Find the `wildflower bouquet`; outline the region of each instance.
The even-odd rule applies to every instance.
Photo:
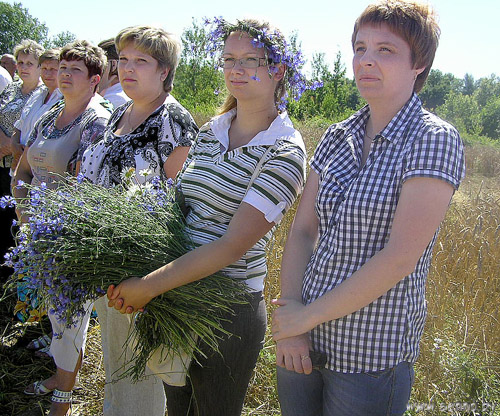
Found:
[[[29,191],[27,200],[17,205],[29,216],[29,222],[21,226],[17,238],[17,244],[6,256],[7,262],[15,271],[8,284],[13,287],[22,279],[27,279],[32,287],[37,289],[43,301],[67,327],[75,325],[84,313],[84,304],[103,295],[110,284],[116,284],[130,277],[141,277],[186,253],[192,245],[184,230],[184,219],[180,207],[174,200],[175,188],[171,182],[163,185],[157,177],[145,185],[140,185],[133,170],[125,175],[124,185],[108,189],[90,183],[80,178],[63,178],[55,191],[44,186],[34,187],[22,183]],[[147,360],[159,349],[163,358],[173,358],[176,353],[193,357],[195,352],[202,353],[197,346],[196,337],[217,351],[219,337],[225,332],[221,325],[221,314],[232,310],[231,306],[236,303],[243,303],[246,291],[244,284],[221,274],[217,274],[167,292],[153,299],[142,312],[136,315],[134,328],[127,343],[132,349],[133,365],[120,376],[143,377]]]

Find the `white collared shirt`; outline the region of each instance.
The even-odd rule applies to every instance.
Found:
[[[232,218],[242,202],[246,202],[263,213],[269,223],[278,223],[300,194],[304,183],[306,158],[304,146],[300,133],[294,128],[286,113],[278,115],[267,130],[257,134],[248,144],[228,151],[229,145],[228,131],[236,111],[231,111],[215,118],[203,127],[190,151],[180,177],[180,186],[187,206],[190,210],[186,220],[188,233],[196,246],[209,243],[224,235]],[[247,279],[246,283],[252,290],[259,291],[263,289],[263,279],[267,272],[265,247],[272,234],[272,230],[264,236],[239,260],[223,269],[223,272],[235,278]],[[265,159],[260,171],[249,188],[250,179],[263,155]],[[266,154],[268,146],[275,146],[272,150]]]

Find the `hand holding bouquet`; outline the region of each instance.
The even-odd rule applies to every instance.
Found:
[[[140,185],[134,170],[124,173],[123,185],[108,189],[90,183],[82,178],[64,178],[57,189],[53,190],[43,185],[38,188],[23,184],[29,191],[27,199],[18,204],[29,217],[29,221],[21,227],[17,237],[18,244],[7,256],[7,262],[15,271],[8,284],[14,286],[22,279],[28,279],[31,286],[38,289],[42,301],[52,309],[58,318],[68,326],[74,325],[78,316],[84,314],[83,305],[89,300],[94,300],[105,294],[108,287],[132,277],[142,277],[186,253],[193,246],[184,231],[184,217],[179,206],[175,201],[175,188],[172,182],[162,183],[156,177],[149,183]],[[145,365],[152,354],[159,350],[164,358],[180,353],[191,355],[200,351],[195,340],[198,338],[216,351],[218,338],[224,333],[219,316],[232,310],[232,304],[245,302],[246,286],[241,282],[221,274],[216,274],[167,292],[151,300],[143,312],[136,315],[134,329],[129,339],[129,345],[134,346],[132,358],[134,364],[124,376],[129,375],[137,379],[144,375]],[[149,172],[140,172],[146,176]]]

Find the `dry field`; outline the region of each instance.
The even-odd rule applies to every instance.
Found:
[[[499,150],[475,146],[467,149],[468,177],[455,197],[441,230],[427,287],[428,319],[421,347],[421,355],[416,366],[416,379],[408,415],[500,415],[500,154]],[[54,369],[50,361],[37,358],[23,347],[33,336],[40,333],[39,326],[23,326],[10,319],[10,301],[4,301],[0,306],[0,416],[13,415],[44,415],[49,405],[49,399],[28,398],[21,393],[27,383],[47,376]],[[98,324],[94,323],[89,334],[86,359],[80,377],[80,388],[76,391],[74,409],[77,415],[100,415],[103,395],[103,377]],[[244,415],[280,415],[275,386],[274,351],[273,342],[268,335],[246,399]],[[287,230],[293,217],[292,211],[279,227],[270,246],[268,255],[269,273],[266,289],[267,302],[279,294],[279,271],[281,254]],[[299,127],[307,139],[308,147],[312,149],[324,129],[304,124]]]

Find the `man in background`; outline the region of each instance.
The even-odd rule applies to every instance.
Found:
[[[4,90],[6,86],[12,82],[12,78],[10,74],[6,69],[1,66],[0,67],[0,93]]]
[[[114,39],[112,38],[103,41],[98,44],[105,52],[107,59],[107,65],[101,78],[101,80],[98,86],[98,93],[113,104],[114,108],[120,106],[130,100],[130,99],[124,92],[119,81],[118,72],[118,63],[119,57],[115,47]]]
[[[0,59],[0,66],[1,66],[7,70],[13,80],[14,80],[16,73],[17,65],[16,60],[14,56],[10,54],[4,54]]]

